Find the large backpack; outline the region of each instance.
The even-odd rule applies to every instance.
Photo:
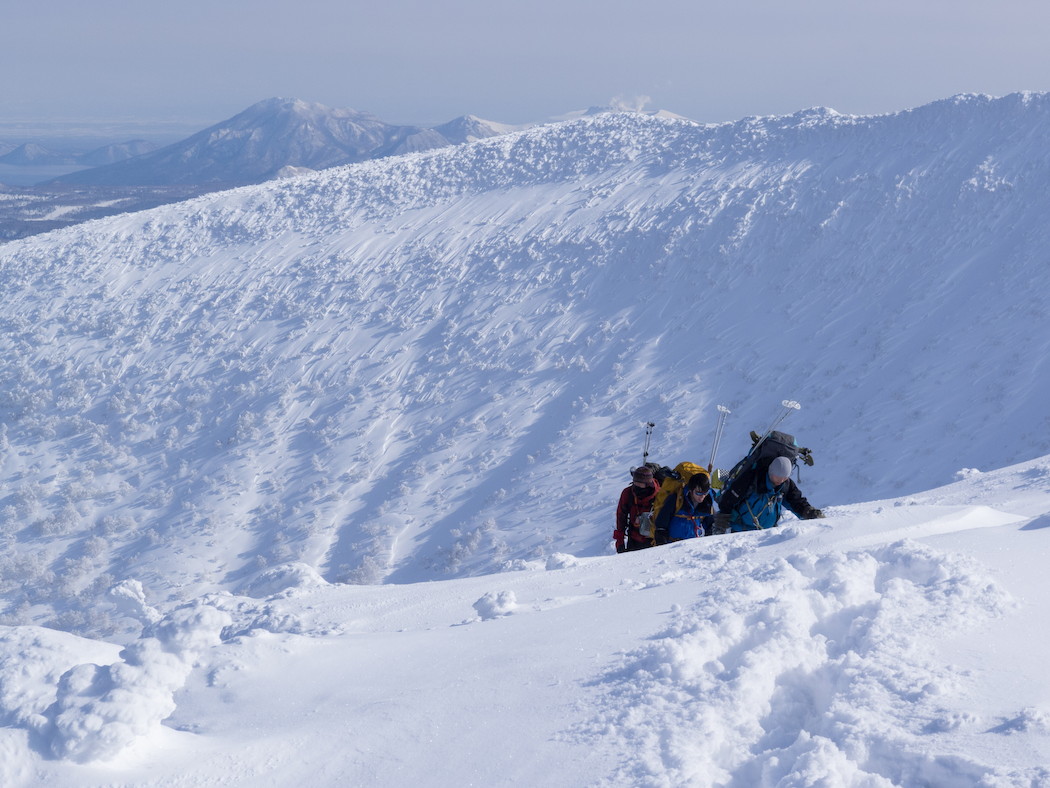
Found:
[[[785,457],[790,461],[793,471],[797,466],[797,462],[800,458],[810,467],[814,463],[810,449],[798,446],[793,435],[774,430],[763,437],[754,431],[750,433],[753,445],[749,453],[727,472],[718,472],[714,481],[720,489],[728,489],[742,473],[761,464],[767,465],[777,457]]]
[[[659,513],[668,495],[678,495],[684,488],[689,479],[696,474],[700,473],[710,476],[706,468],[691,462],[681,462],[672,470],[670,474],[666,474],[660,484],[660,488],[656,496],[653,507],[653,518]]]

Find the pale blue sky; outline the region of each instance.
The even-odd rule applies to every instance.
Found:
[[[0,120],[173,119],[203,128],[268,97],[285,96],[371,112],[390,122],[436,124],[466,113],[509,123],[537,121],[621,97],[649,96],[649,107],[667,109],[700,121],[727,121],[754,114],[782,114],[817,105],[857,114],[892,112],[965,91],[1000,95],[1020,90],[1050,91],[1050,2],[1031,0],[880,0],[725,0],[721,2],[673,0],[518,0],[375,0],[366,4],[353,0],[41,0],[7,3],[0,24]]]

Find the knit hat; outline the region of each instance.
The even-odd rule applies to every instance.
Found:
[[[632,472],[632,478],[634,481],[645,482],[650,482],[654,480],[654,475],[652,469],[644,465],[633,469]]]
[[[792,469],[791,462],[785,457],[781,456],[775,458],[770,464],[768,473],[769,477],[786,478],[790,477]]]

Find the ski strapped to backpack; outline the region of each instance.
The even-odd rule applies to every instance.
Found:
[[[648,463],[649,449],[653,432],[655,426],[654,422],[648,421],[646,425],[645,441],[643,449],[642,465],[647,465]]]
[[[812,454],[808,448],[799,447],[793,436],[776,429],[791,412],[800,410],[800,404],[786,399],[782,404],[782,409],[762,436],[752,430],[751,434],[753,445],[749,453],[727,472],[717,472],[715,480],[722,489],[727,490],[745,471],[756,467],[761,463],[767,463],[777,457],[784,456],[790,461],[792,468],[796,468],[799,457],[808,465],[813,466]]]
[[[661,471],[667,471],[671,469],[661,468],[654,463],[648,461],[649,451],[655,423],[648,420],[645,424],[645,435],[642,458],[642,465],[651,469],[658,486],[662,482]],[[654,523],[654,513],[651,508],[650,511],[641,513],[637,516],[636,520],[633,524],[637,529],[640,535],[651,540],[655,538]]]
[[[726,420],[731,411],[725,405],[718,405],[717,408],[719,414],[714,437],[712,444],[711,458],[707,468],[709,474],[713,472],[715,459],[718,447],[720,443]]]

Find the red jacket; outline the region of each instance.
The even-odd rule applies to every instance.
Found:
[[[638,542],[650,542],[652,537],[644,537],[638,532],[637,523],[639,515],[651,511],[659,486],[654,480],[653,485],[646,491],[639,494],[633,484],[624,489],[621,494],[616,511],[616,530],[613,537],[619,543],[625,533],[629,541]]]

